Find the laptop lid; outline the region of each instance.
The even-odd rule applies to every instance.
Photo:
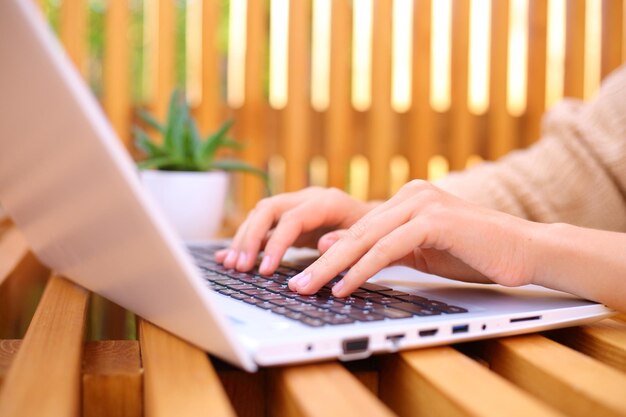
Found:
[[[249,371],[257,368],[250,356],[238,343],[224,318],[215,308],[210,290],[203,285],[187,254],[167,224],[144,196],[133,164],[98,105],[32,1],[2,0],[0,4],[0,170],[0,201],[29,242],[34,252],[43,263],[88,289],[98,293],[179,336]]]

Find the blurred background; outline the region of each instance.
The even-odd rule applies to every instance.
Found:
[[[361,199],[386,198],[410,178],[437,178],[452,169],[461,169],[484,160],[495,159],[515,148],[528,146],[539,138],[541,114],[565,96],[587,98],[594,94],[602,78],[626,59],[624,0],[57,0],[36,0],[81,73],[85,76],[130,152],[136,155],[130,132],[138,108],[146,108],[163,117],[173,88],[183,88],[204,133],[216,128],[226,119],[234,119],[233,137],[246,144],[240,156],[270,172],[274,192],[291,191],[309,185],[336,186]],[[258,178],[236,177],[235,210],[245,213],[264,193]]]
[[[173,89],[183,89],[204,134],[233,118],[233,136],[245,144],[238,156],[270,172],[274,192],[295,190],[309,185],[336,186],[361,199],[386,198],[411,178],[435,178],[532,144],[539,138],[542,113],[564,97],[587,98],[593,95],[603,77],[626,60],[626,0],[23,0],[36,1],[81,74],[87,80],[130,154],[140,156],[132,141],[131,128],[140,122],[136,112],[142,108],[163,117]],[[32,272],[42,285],[24,286],[23,276],[15,276],[0,288],[0,315],[7,314],[9,326],[0,330],[0,338],[19,338],[24,334],[48,274],[44,267]],[[135,338],[135,316],[95,295],[90,304],[88,339]],[[263,183],[257,177],[235,174],[229,210],[233,227],[264,193]]]

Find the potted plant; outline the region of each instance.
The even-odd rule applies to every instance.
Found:
[[[231,120],[224,123],[217,131],[202,139],[195,121],[191,116],[188,105],[182,93],[176,91],[172,94],[165,122],[161,123],[148,113],[143,111],[138,114],[146,124],[156,130],[162,138],[161,143],[155,143],[144,130],[136,126],[133,131],[136,146],[145,154],[145,158],[138,162],[141,179],[144,185],[183,239],[190,241],[204,240],[214,237],[221,225],[227,191],[229,171],[241,171],[259,175],[267,183],[267,177],[265,172],[242,161],[232,158],[217,158],[218,151],[224,148],[238,149],[242,145],[226,135],[232,125]]]

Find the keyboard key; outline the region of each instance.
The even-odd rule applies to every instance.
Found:
[[[332,286],[341,279],[342,273],[323,286],[316,295],[301,295],[288,289],[287,280],[300,272],[303,268],[286,265],[279,267],[275,273],[266,277],[254,272],[246,273],[227,269],[214,261],[213,254],[216,249],[195,247],[190,250],[211,289],[223,295],[239,300],[312,327],[321,327],[325,325],[338,325],[358,322],[368,322],[407,318],[414,316],[425,316],[441,314],[457,314],[467,312],[463,307],[449,305],[443,302],[409,294],[380,285],[366,282],[349,297],[343,298],[332,297]]]
[[[387,318],[394,319],[408,318],[413,316],[413,314],[407,311],[402,310],[394,308],[376,308],[371,311],[374,313],[379,314]]]
[[[422,306],[408,303],[399,303],[393,305],[393,307],[399,309],[413,313],[420,316],[428,316],[442,314],[438,311],[431,310]]]

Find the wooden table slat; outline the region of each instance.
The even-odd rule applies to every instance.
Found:
[[[141,365],[139,343],[133,340],[110,340],[89,342],[85,345],[83,365],[83,393],[82,408],[84,417],[114,416],[123,417],[141,417],[143,413],[142,391],[143,373]]]
[[[401,416],[521,416],[561,416],[558,412],[548,407],[470,358],[450,347],[440,347],[417,350],[386,357],[381,368],[380,393],[382,399],[396,412]]]
[[[348,371],[338,363],[323,363],[319,364],[287,367],[274,370],[271,375],[271,395],[269,403],[269,415],[280,417],[287,416],[312,417],[345,416],[393,416],[394,414]]]
[[[555,332],[554,336],[555,340],[591,357],[626,373],[626,322],[615,320],[604,320],[587,326],[568,328]]]
[[[80,375],[81,351],[88,294],[85,290],[58,276],[53,276],[50,280],[23,342],[10,368],[0,393],[0,416],[77,416],[80,410]]]
[[[626,375],[581,353],[539,335],[524,336],[494,340],[485,343],[481,349],[492,369],[544,401],[572,416],[626,416]]]
[[[144,320],[139,322],[141,354],[144,368],[144,408],[146,417],[169,416],[181,417],[202,415],[219,416],[235,416],[234,411],[215,371],[210,362],[206,353]]]
[[[4,379],[21,345],[21,340],[15,339],[10,340],[0,340],[0,389],[1,389]]]

